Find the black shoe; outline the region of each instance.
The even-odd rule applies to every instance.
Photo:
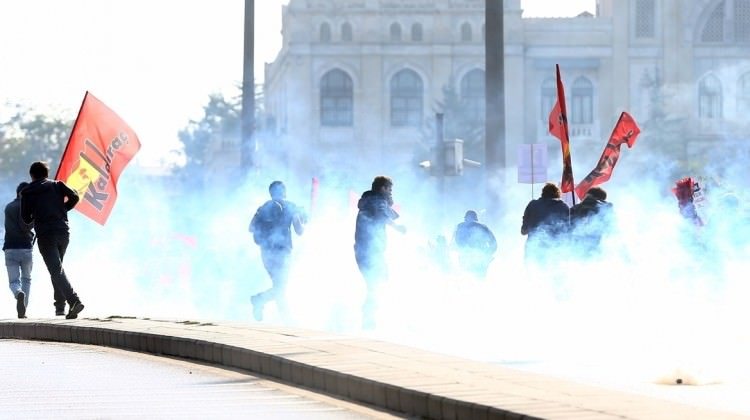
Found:
[[[25,298],[25,294],[23,291],[19,291],[16,297],[17,304],[16,305],[18,318],[26,318],[25,314],[26,312]]]
[[[84,305],[79,301],[77,301],[70,305],[68,313],[65,317],[67,318],[65,319],[76,319],[79,313],[84,309]]]
[[[253,316],[256,321],[262,321],[263,317],[263,308],[264,304],[260,301],[260,297],[258,295],[254,295],[252,296],[251,297],[251,303],[253,307]]]

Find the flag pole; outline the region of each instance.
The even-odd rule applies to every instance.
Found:
[[[70,145],[72,137],[74,130],[77,125],[79,119],[84,105],[88,95],[89,95],[89,91],[86,91],[83,99],[79,108],[79,110],[70,132],[69,138],[67,142],[64,150],[61,156],[55,175],[54,179],[57,179],[61,168],[61,163],[62,163]]]

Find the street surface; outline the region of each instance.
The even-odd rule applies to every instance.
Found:
[[[393,419],[392,415],[322,395],[288,386],[240,372],[164,357],[103,347],[61,343],[9,340],[0,340],[0,352],[3,356],[0,373],[0,418],[15,419],[41,418],[46,419],[191,418],[321,419]]]

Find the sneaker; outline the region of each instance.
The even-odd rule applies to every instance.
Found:
[[[25,314],[26,312],[25,298],[25,294],[23,291],[19,291],[17,295],[16,296],[16,301],[17,301],[16,305],[18,318],[26,318]]]
[[[65,319],[76,319],[79,313],[84,309],[84,305],[79,301],[77,301],[70,305],[68,313],[65,317],[67,318]]]
[[[260,300],[260,297],[256,295],[252,295],[254,296],[251,296],[251,303],[253,307],[253,316],[256,321],[262,321],[263,317],[263,304]]]

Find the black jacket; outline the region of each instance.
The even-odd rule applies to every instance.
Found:
[[[454,236],[454,243],[461,249],[469,249],[486,253],[491,255],[495,253],[497,249],[497,242],[495,236],[487,226],[481,223],[473,221],[464,221],[457,226]]]
[[[355,250],[359,253],[375,253],[384,252],[386,245],[386,237],[385,226],[389,221],[397,219],[399,216],[391,207],[390,199],[387,195],[370,190],[363,193],[358,203],[358,207],[359,211],[356,219],[355,238]]]
[[[33,241],[34,235],[31,230],[33,227],[22,222],[21,215],[21,200],[17,198],[5,206],[4,213],[4,226],[5,232],[4,239],[3,250],[10,249],[31,249]]]
[[[67,212],[74,208],[79,200],[78,193],[63,182],[44,178],[46,179],[34,181],[21,191],[21,213],[23,221],[29,225],[33,222],[37,236],[43,236],[49,234],[69,231]]]
[[[559,199],[551,198],[541,198],[530,201],[524,212],[521,230],[522,234],[527,234],[531,236],[538,232],[543,231],[552,236],[565,232],[569,226],[569,208],[566,203]]]

